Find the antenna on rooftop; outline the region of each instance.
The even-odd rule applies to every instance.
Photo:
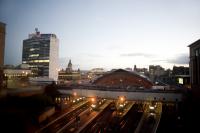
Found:
[[[37,33],[38,32],[38,28],[35,28],[35,32]]]
[[[39,28],[35,28],[35,31],[38,36],[40,33],[38,29]]]

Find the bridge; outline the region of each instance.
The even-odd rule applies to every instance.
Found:
[[[64,89],[60,90],[61,93],[66,94],[73,94],[75,91],[79,96],[92,97],[99,97],[111,99],[116,99],[120,96],[125,96],[127,100],[135,100],[148,101],[150,100],[166,102],[178,102],[182,101],[183,94],[182,91],[178,90],[160,90],[146,89],[142,89],[138,88],[132,89],[116,88],[112,87],[103,87],[87,85],[78,85],[80,86],[75,86],[70,90],[66,90]]]

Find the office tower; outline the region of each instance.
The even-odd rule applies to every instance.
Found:
[[[0,90],[3,86],[3,70],[4,60],[4,56],[5,42],[5,38],[6,24],[5,24],[1,22],[0,23]]]
[[[24,40],[23,41],[23,46],[22,63],[25,64],[29,64],[32,71],[39,77],[47,77],[50,79],[54,79],[52,80],[57,81],[58,77],[58,60],[59,60],[58,56],[59,44],[58,39],[55,34],[40,34],[40,33],[36,27],[35,32],[36,33],[30,34],[29,33],[29,38]]]
[[[4,63],[4,56],[5,42],[5,38],[6,24],[5,24],[1,22],[0,23],[0,67],[2,67]]]

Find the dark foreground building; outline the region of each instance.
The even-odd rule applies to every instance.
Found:
[[[200,39],[198,40],[190,45],[189,44],[190,52],[190,68],[191,84],[193,86],[200,86]]]

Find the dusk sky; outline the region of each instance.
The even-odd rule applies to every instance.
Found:
[[[65,67],[71,58],[75,69],[79,68],[83,70],[90,69],[97,67],[101,67],[106,69],[131,67],[132,69],[136,65],[139,67],[147,67],[150,65],[161,65],[166,68],[171,68],[175,65],[179,66],[181,65],[188,66],[189,58],[189,50],[188,45],[199,39],[200,39],[200,0],[0,0],[0,21],[6,23],[6,39],[5,60],[5,64],[12,64],[16,65],[21,63],[22,49],[22,44],[23,40],[28,38],[28,34],[33,33],[35,28],[37,27],[41,33],[55,33],[59,39],[59,51],[60,67]]]

